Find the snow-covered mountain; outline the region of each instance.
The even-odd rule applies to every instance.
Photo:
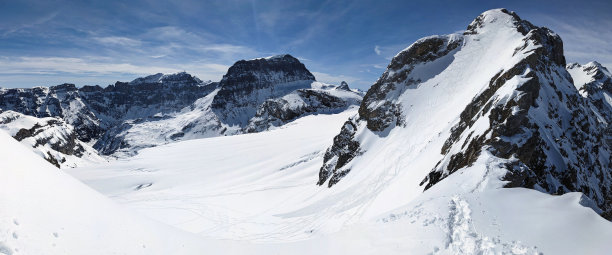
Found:
[[[289,122],[301,116],[309,114],[341,112],[352,105],[359,105],[363,93],[351,90],[346,84],[342,89],[316,82],[314,77],[299,60],[289,55],[279,55],[271,57],[236,62],[220,82],[205,82],[185,72],[173,74],[158,74],[136,79],[128,83],[119,82],[104,88],[97,86],[86,86],[78,88],[71,84],[27,89],[0,89],[0,109],[13,111],[39,118],[54,117],[63,120],[69,129],[75,129],[79,143],[87,143],[103,155],[121,156],[134,154],[141,149],[180,140],[263,131]],[[3,127],[10,129],[12,124],[6,123]],[[61,161],[66,155],[58,155],[57,159]],[[75,165],[66,163],[61,166]]]
[[[333,86],[313,81],[305,68],[287,55],[238,62],[239,72],[229,71],[226,80],[207,88],[211,90],[180,109],[145,114],[146,118],[125,118],[115,133],[105,132],[98,140],[116,141],[119,153],[142,148],[136,156],[57,172],[0,129],[0,186],[4,195],[0,200],[0,246],[0,254],[126,253],[353,254],[607,254],[612,248],[612,223],[603,217],[610,217],[610,147],[606,142],[609,119],[602,112],[593,93],[579,93],[578,75],[584,75],[585,85],[600,79],[588,68],[566,66],[560,37],[548,29],[535,26],[503,8],[481,13],[463,33],[423,38],[397,54],[364,98],[344,84]],[[31,124],[4,128],[36,136],[35,121],[54,127],[48,116],[34,119],[6,110],[6,116],[17,116]],[[66,172],[120,204],[123,208],[73,181]],[[160,81],[161,74],[136,81],[134,85]],[[293,71],[284,70],[282,62],[292,63]],[[183,230],[160,225],[138,214]],[[605,80],[592,86],[605,90]]]
[[[606,129],[606,142],[612,146],[612,127],[610,121],[612,118],[612,75],[607,69],[597,62],[591,62],[584,65],[581,65],[576,63],[568,64],[567,69],[573,79],[575,85],[581,95],[590,101],[592,110],[596,113],[599,121]]]
[[[488,11],[477,17],[462,34],[427,37],[419,40],[395,56],[382,76],[366,94],[357,115],[346,122],[325,155],[325,161],[320,171],[318,184],[332,187],[342,180],[368,172],[387,171],[384,167],[372,167],[368,162],[375,162],[383,150],[395,150],[385,160],[401,165],[401,170],[421,173],[419,186],[425,191],[439,184],[450,175],[470,167],[480,160],[491,162],[482,166],[489,168],[501,163],[505,172],[501,178],[505,187],[526,187],[553,194],[560,194],[577,191],[582,192],[601,208],[605,217],[612,218],[612,192],[611,147],[603,141],[608,137],[603,124],[611,120],[594,111],[589,100],[580,95],[567,71],[561,38],[547,28],[535,26],[504,9]]]

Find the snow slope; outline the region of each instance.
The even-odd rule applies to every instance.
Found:
[[[515,254],[600,254],[612,248],[612,224],[584,205],[591,206],[590,200],[578,193],[554,196],[523,188],[503,189],[504,182],[499,180],[505,171],[500,167],[504,161],[484,154],[473,166],[450,176],[424,193],[410,194],[409,184],[418,186],[420,179],[412,180],[410,171],[401,171],[398,162],[388,162],[382,157],[371,163],[389,169],[388,175],[368,176],[373,178],[358,178],[350,175],[331,189],[314,185],[312,181],[316,177],[327,145],[347,117],[355,113],[355,109],[340,114],[303,117],[278,129],[259,133],[185,141],[143,150],[135,157],[101,165],[67,170],[70,174],[118,202],[155,219],[211,239],[247,240],[256,244],[235,246],[236,252],[247,254],[272,253],[285,254],[336,254],[343,253],[366,254],[476,254],[480,252]],[[383,155],[391,152],[381,149]]]
[[[130,210],[125,209],[56,168],[8,135],[0,130],[0,196],[0,254],[176,254],[196,254],[204,251],[230,247],[219,242],[208,242],[192,235],[149,219]]]

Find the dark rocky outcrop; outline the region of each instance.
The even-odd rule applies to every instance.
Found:
[[[273,126],[279,126],[294,120],[305,115],[317,113],[338,113],[347,109],[351,106],[360,104],[360,94],[345,89],[347,95],[331,95],[330,90],[320,89],[299,89],[289,94],[288,97],[275,98],[266,100],[262,104],[258,106],[256,114],[249,122],[246,131],[250,133],[263,131]]]
[[[350,121],[345,122],[339,134],[334,137],[334,142],[332,146],[328,148],[324,156],[324,163],[319,172],[319,178],[318,185],[322,185],[329,179],[328,187],[330,187],[337,183],[343,177],[350,172],[350,169],[342,169],[346,164],[359,154],[360,145],[358,141],[355,141],[355,134],[357,130],[357,122],[353,119],[348,120]]]
[[[297,89],[308,88],[315,78],[298,59],[286,54],[266,58],[262,58],[250,60],[240,60],[230,67],[220,82],[220,88],[211,105],[212,109],[222,122],[231,125],[235,125],[246,126],[250,118],[256,115],[257,107],[266,100],[272,98],[281,97]]]
[[[66,156],[73,155],[77,157],[81,157],[87,153],[84,143],[78,139],[78,135],[75,129],[70,125],[58,118],[49,117],[39,119],[30,126],[25,126],[19,129],[13,136],[17,141],[27,143],[44,154],[44,158],[55,166],[59,167],[66,162]],[[29,117],[13,111],[5,111],[0,114],[0,126],[11,126],[13,122]],[[27,123],[30,121],[25,121],[22,123]]]

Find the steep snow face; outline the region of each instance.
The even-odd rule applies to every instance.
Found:
[[[15,139],[28,146],[33,148],[36,153],[57,167],[73,167],[95,162],[103,162],[104,160],[89,144],[85,143],[78,139],[78,134],[72,125],[68,124],[62,119],[54,117],[50,117],[38,118],[21,114],[13,111],[0,112],[0,129],[4,130]]]
[[[207,241],[190,234],[148,219],[132,211],[124,209],[65,173],[56,169],[4,132],[0,130],[0,205],[0,253],[9,255],[20,254],[196,254],[206,250],[220,250],[219,245]]]
[[[315,78],[300,61],[290,55],[286,54],[272,57],[249,60],[242,60],[235,63],[223,77],[220,83],[220,89],[212,103],[212,107],[216,115],[220,117],[223,122],[231,126],[236,125],[242,127],[247,126],[249,119],[256,115],[257,107],[266,100],[271,98],[280,97],[297,89],[309,88],[315,80]]]
[[[326,153],[324,163],[320,170],[318,184],[332,186],[344,179],[385,176],[393,172],[407,172],[421,182],[411,181],[413,192],[430,188],[451,174],[472,165],[481,154],[486,152],[509,161],[505,168],[508,172],[502,178],[508,187],[526,187],[557,194],[575,191],[583,192],[604,210],[604,216],[610,216],[612,196],[612,179],[610,171],[610,147],[602,142],[604,133],[588,103],[576,90],[565,68],[561,39],[551,31],[520,19],[515,13],[502,9],[486,11],[472,22],[465,33],[424,38],[414,43],[395,57],[382,76],[367,93],[360,107],[359,115],[349,120]],[[390,162],[399,162],[399,166],[371,165],[381,157]]]

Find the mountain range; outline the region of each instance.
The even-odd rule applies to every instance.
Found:
[[[337,113],[359,104],[363,96],[361,91],[350,89],[345,82],[343,87],[316,82],[315,78],[299,60],[289,55],[279,55],[272,57],[239,61],[234,64],[220,82],[204,82],[188,73],[158,74],[136,79],[130,82],[117,82],[104,88],[97,86],[85,86],[78,88],[72,84],[24,89],[0,89],[0,127],[7,131],[18,140],[28,139],[45,158],[57,166],[74,167],[78,165],[76,161],[99,161],[100,157],[89,157],[91,153],[83,154],[85,150],[94,154],[117,157],[133,155],[140,149],[182,140],[264,131],[284,124],[308,114]],[[51,125],[60,126],[65,134],[49,131],[43,134],[42,130],[52,129]],[[53,137],[60,137],[59,141],[47,142]],[[41,149],[41,145],[50,145],[45,149]],[[18,121],[26,118],[30,121]]]
[[[345,84],[332,85],[318,82],[305,65],[289,54],[235,62],[219,82],[204,82],[187,73],[157,74],[106,87],[63,85],[25,89],[0,89],[0,142],[0,163],[10,171],[0,171],[0,186],[6,187],[4,193],[21,194],[19,200],[7,195],[0,197],[0,227],[0,252],[5,254],[50,252],[151,254],[158,253],[314,254],[607,254],[612,246],[612,74],[598,62],[566,64],[561,37],[548,28],[537,26],[506,9],[493,9],[480,14],[462,32],[421,38],[393,57],[382,75],[365,94]],[[102,233],[87,224],[100,218]],[[50,216],[44,224],[31,224],[45,217],[45,209]],[[41,157],[63,170],[55,172]]]

